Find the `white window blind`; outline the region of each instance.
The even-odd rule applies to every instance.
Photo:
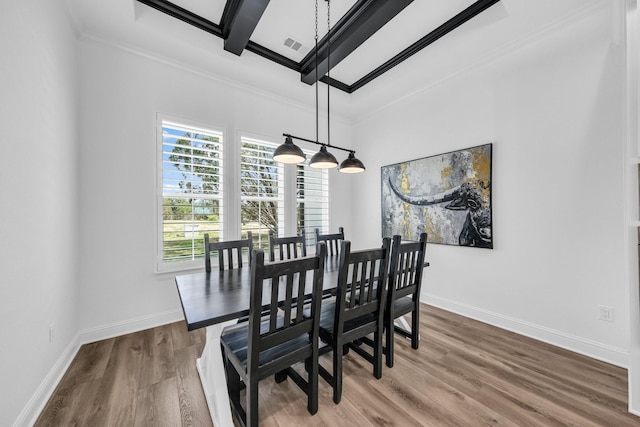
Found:
[[[329,206],[328,199],[328,170],[324,169],[316,169],[309,167],[308,162],[314,152],[305,152],[308,160],[304,163],[296,166],[296,228],[299,235],[304,228],[307,238],[307,245],[315,245],[315,228],[319,229],[321,233],[328,233],[328,227]]]
[[[240,173],[241,207],[241,230],[243,235],[248,231],[252,231],[254,248],[260,248],[268,250],[268,234],[271,229],[278,236],[278,230],[284,227],[284,173],[282,165],[276,162],[271,158],[277,145],[249,138],[241,137]]]
[[[191,126],[167,120],[161,120],[162,150],[162,215],[160,264],[188,262],[203,259],[203,235],[207,232],[214,243],[222,238],[223,228],[223,133],[217,130]]]
[[[276,236],[285,236],[285,229],[295,229],[299,235],[304,227],[307,238],[307,245],[315,245],[315,229],[319,228],[325,234],[328,228],[328,171],[310,168],[307,161],[303,164],[286,168],[271,159],[277,144],[244,137],[241,137],[241,202],[242,232],[251,231],[254,237],[254,246],[268,250],[268,233],[271,229]],[[296,201],[295,217],[288,218],[285,208],[285,200]],[[303,149],[309,160],[315,152]],[[285,179],[287,173],[295,174],[295,179]]]

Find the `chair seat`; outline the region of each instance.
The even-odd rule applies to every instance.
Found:
[[[333,337],[333,333],[335,316],[335,302],[325,303],[322,306],[320,316],[320,325],[319,323],[321,337],[325,336],[328,337]],[[367,314],[357,318],[346,321],[343,327],[343,333],[346,333],[357,328],[370,323],[375,318],[373,314]],[[304,311],[304,316],[306,317],[310,316],[310,312],[308,309]]]
[[[248,323],[243,323],[234,325],[224,328],[220,338],[222,343],[226,348],[246,368],[247,364],[248,346]],[[298,350],[309,346],[309,336],[305,333],[296,338],[264,351],[259,354],[259,365],[264,365],[274,360],[278,359]],[[269,331],[268,322],[261,322],[261,332]],[[282,325],[282,318],[278,317],[277,325]]]
[[[400,316],[411,312],[415,309],[415,304],[411,296],[407,296],[395,300],[393,303],[394,307],[394,316]]]

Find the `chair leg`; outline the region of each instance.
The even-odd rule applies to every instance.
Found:
[[[274,379],[276,383],[280,383],[284,382],[287,378],[287,371],[285,370],[278,372],[274,375]]]
[[[307,373],[308,371],[308,412],[313,416],[318,410],[318,399],[319,397],[318,386],[319,378],[318,357],[317,353],[314,357],[313,355],[310,361],[308,358],[305,364],[306,368],[308,365]]]
[[[246,427],[258,427],[258,382],[255,378],[251,378],[246,385]]]
[[[383,352],[382,339],[383,334],[382,330],[379,330],[374,333],[373,363],[373,373],[376,379],[380,379],[382,376],[382,366]]]
[[[419,307],[416,307],[412,313],[412,320],[411,341],[411,345],[413,349],[418,349],[419,343]]]
[[[339,350],[343,347],[341,344],[334,347],[333,356],[333,400],[336,404],[340,403],[341,399],[342,389],[342,352]]]
[[[239,410],[241,407],[240,396],[240,392],[242,388],[241,383],[240,375],[235,369],[232,363],[224,358],[225,362],[225,372],[228,392],[232,409],[236,412],[236,416],[240,419],[242,415]]]
[[[386,328],[386,338],[385,342],[386,350],[386,365],[391,368],[394,364],[394,325],[393,318],[388,318]]]

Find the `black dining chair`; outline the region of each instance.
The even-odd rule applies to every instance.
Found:
[[[269,259],[271,262],[275,261],[275,256],[276,248],[278,248],[279,260],[294,259],[300,257],[306,257],[307,255],[305,231],[303,229],[300,236],[284,237],[276,237],[271,229],[269,232],[269,250],[270,248]]]
[[[265,264],[263,251],[259,249],[253,252],[251,270],[250,314],[248,322],[225,328],[220,336],[230,402],[237,419],[244,425],[258,427],[258,384],[260,380],[275,374],[279,383],[290,377],[307,395],[307,410],[312,415],[318,411],[318,394],[319,318],[324,269],[325,245],[319,242],[316,256]],[[311,293],[310,306],[306,315],[300,310],[295,310],[297,299],[308,299],[307,292]],[[307,374],[306,380],[292,367],[302,361]],[[240,390],[246,388],[245,404],[243,409],[240,397]],[[311,283],[307,283],[307,272],[312,272]],[[268,313],[263,314],[265,300]]]
[[[336,256],[339,254],[339,250],[341,243],[344,239],[344,227],[339,227],[338,233],[330,234],[321,234],[319,228],[315,228],[316,242],[323,241],[327,244],[327,256]]]
[[[393,242],[391,252],[391,258],[389,270],[389,287],[385,317],[385,325],[386,335],[385,344],[386,366],[393,367],[394,361],[394,332],[411,339],[411,348],[418,349],[419,343],[419,329],[420,293],[427,240],[427,233],[421,233],[419,241],[415,242],[402,242],[399,235],[393,236]],[[409,331],[394,324],[396,319],[411,312],[411,330]]]
[[[219,270],[225,270],[225,254],[227,261],[227,268],[232,269],[234,268],[234,252],[235,250],[237,262],[236,263],[238,268],[243,267],[243,258],[242,249],[246,248],[248,253],[247,258],[250,264],[251,260],[251,253],[253,248],[252,233],[249,231],[246,239],[240,240],[217,242],[211,242],[208,234],[204,234],[205,264],[205,268],[206,272],[211,272],[211,253],[218,252]]]
[[[378,379],[382,377],[383,351],[383,332],[384,322],[383,313],[387,292],[386,288],[390,250],[390,239],[384,238],[382,248],[350,252],[350,241],[343,241],[341,245],[339,274],[335,302],[323,303],[320,318],[320,338],[327,345],[320,350],[321,354],[332,352],[332,373],[323,367],[319,367],[320,376],[333,387],[333,400],[336,404],[340,402],[342,393],[342,357],[351,349],[373,365],[373,376]],[[371,352],[366,351],[362,343],[368,344],[371,348]],[[369,338],[372,333],[373,339]]]

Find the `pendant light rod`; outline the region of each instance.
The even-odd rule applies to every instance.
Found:
[[[320,151],[312,156],[309,162],[309,166],[315,169],[326,169],[333,168],[338,166],[338,162],[334,155],[327,151],[325,145],[322,145]],[[319,95],[318,68],[316,65],[315,70],[315,81],[316,109],[316,141],[319,141],[319,107],[318,103]],[[315,55],[316,63],[317,65],[318,49],[318,0],[315,0]]]
[[[318,142],[319,138],[319,93],[318,72],[318,68],[316,65],[315,70],[315,95],[316,127],[316,131],[315,135]],[[318,0],[316,0],[315,5],[315,62],[317,66],[318,60],[318,5]]]
[[[330,42],[331,29],[330,20],[330,0],[326,0],[327,4],[327,67],[328,67],[326,76],[330,81],[330,55],[331,57]],[[331,85],[327,84],[327,142],[330,146],[330,86]],[[317,78],[317,70],[318,68],[316,64],[316,85],[318,85]],[[317,54],[317,45],[316,47],[316,56]],[[316,63],[317,65],[317,58]]]
[[[355,157],[355,150],[335,146],[330,143],[331,134],[330,129],[330,85],[327,85],[327,143],[323,143],[319,142],[319,100],[318,57],[318,0],[315,0],[315,57],[316,61],[315,72],[315,99],[316,139],[312,140],[292,135],[287,133],[282,133],[286,138],[285,143],[277,147],[273,155],[273,159],[279,162],[286,163],[300,163],[304,162],[306,157],[301,149],[293,143],[293,139],[304,141],[321,146],[320,151],[312,156],[309,161],[308,166],[315,169],[327,169],[339,167],[339,172],[351,174],[365,172],[365,166],[360,160]],[[330,56],[331,49],[330,44],[331,23],[330,16],[330,0],[325,0],[327,3],[327,46],[328,56]],[[327,147],[349,152],[348,158],[339,164],[334,155],[327,151]],[[329,68],[326,75],[327,79],[330,80],[330,69],[329,58],[327,58],[327,64]]]
[[[308,139],[300,137],[285,133],[281,134],[286,137],[303,141],[323,146],[334,149],[337,149],[351,153],[355,153],[355,150],[344,148],[338,146],[326,144],[321,142]]]

